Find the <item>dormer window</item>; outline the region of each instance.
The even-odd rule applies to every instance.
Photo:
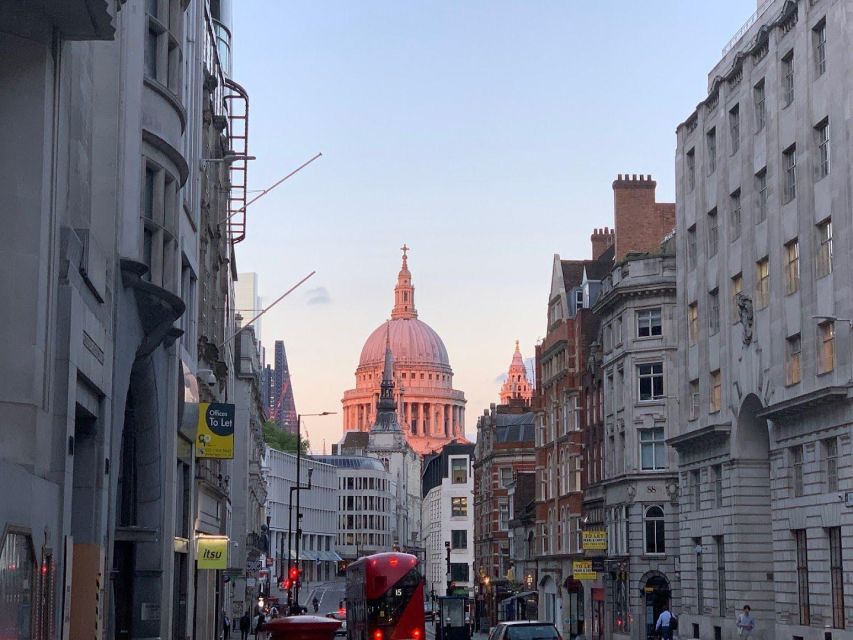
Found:
[[[575,297],[576,309],[580,309],[584,308],[584,294],[583,290],[577,290],[575,293]]]

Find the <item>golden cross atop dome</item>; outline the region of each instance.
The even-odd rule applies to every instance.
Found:
[[[400,248],[403,253],[403,258],[406,259],[407,257],[407,253],[410,249],[404,242],[404,245]]]

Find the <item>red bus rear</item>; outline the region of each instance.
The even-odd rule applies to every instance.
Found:
[[[425,640],[424,603],[424,581],[420,573],[418,560],[414,555],[392,552],[376,554],[359,559],[347,567],[346,602],[347,630],[348,640]]]

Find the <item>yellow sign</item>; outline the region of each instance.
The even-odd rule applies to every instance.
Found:
[[[607,532],[599,530],[585,530],[582,534],[582,546],[583,550],[607,550]]]
[[[597,572],[594,571],[592,565],[592,561],[573,561],[572,565],[573,573],[572,577],[576,580],[583,581],[593,581],[597,580],[598,576]]]
[[[227,537],[223,536],[199,536],[197,540],[197,569],[226,569],[228,566],[227,554],[229,541]]]
[[[235,405],[222,403],[200,403],[196,440],[196,458],[234,459],[234,441]]]

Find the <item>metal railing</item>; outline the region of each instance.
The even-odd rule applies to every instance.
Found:
[[[758,6],[757,10],[751,15],[743,25],[730,40],[722,50],[722,56],[724,56],[732,50],[732,49],[748,30],[753,26],[772,4],[774,0],[765,0],[762,4]]]

